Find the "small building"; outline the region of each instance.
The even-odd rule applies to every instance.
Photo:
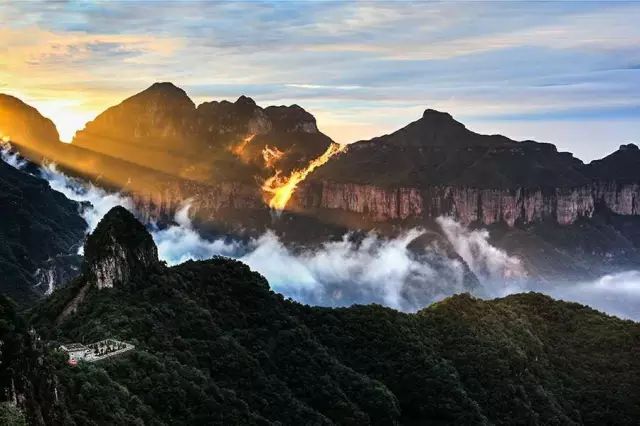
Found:
[[[69,358],[69,363],[72,365],[76,365],[79,360],[85,359],[90,349],[82,344],[78,343],[71,343],[69,344],[61,345],[60,349],[68,354]]]
[[[106,339],[101,341],[85,345],[78,343],[65,344],[60,346],[60,349],[68,354],[69,358],[68,363],[73,366],[77,365],[80,360],[87,362],[94,362],[120,355],[132,350],[136,347],[131,344],[113,339]]]

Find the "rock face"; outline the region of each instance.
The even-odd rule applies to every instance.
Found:
[[[102,219],[93,233],[88,237],[85,247],[85,265],[89,280],[99,289],[108,288],[127,283],[134,275],[147,272],[153,267],[159,264],[157,249],[151,236],[144,227],[129,211],[122,207],[114,207]]]
[[[572,224],[581,217],[591,217],[598,202],[619,214],[638,214],[635,201],[640,195],[640,188],[636,185],[598,185],[573,188],[533,189],[484,189],[450,186],[436,186],[425,188],[386,188],[369,185],[349,184],[324,181],[304,184],[298,190],[293,203],[303,209],[335,209],[362,214],[376,222],[411,219],[432,219],[444,215],[453,217],[465,224],[484,224],[504,223],[511,227],[518,223],[527,224],[547,220],[551,220],[563,225]]]

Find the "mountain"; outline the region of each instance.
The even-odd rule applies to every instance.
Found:
[[[232,181],[253,182],[255,177],[276,168],[286,173],[305,164],[325,151],[333,141],[318,131],[314,117],[296,105],[261,108],[250,98],[243,96],[233,103],[226,101],[205,102],[197,107],[183,90],[170,83],[156,83],[145,90],[108,109],[86,125],[74,138],[73,144],[82,147],[167,173],[194,180],[211,182]],[[268,147],[273,154],[268,165],[264,152]]]
[[[353,222],[355,218],[367,227],[379,227],[389,223],[399,226],[434,226],[433,221],[440,216],[451,216],[472,227],[490,227],[494,244],[522,258],[530,275],[553,280],[586,279],[616,270],[635,267],[640,260],[638,233],[640,229],[638,202],[640,195],[640,154],[633,144],[627,145],[604,159],[585,164],[568,153],[558,152],[555,145],[530,141],[517,142],[500,135],[480,135],[467,129],[448,114],[427,109],[420,119],[393,133],[366,141],[357,142],[318,169],[299,187],[290,203],[290,209],[331,217],[340,222]]]
[[[627,144],[621,145],[617,151],[601,159],[593,161],[583,168],[584,173],[592,179],[599,181],[614,181],[620,183],[638,183],[638,168],[640,165],[640,150],[636,144]]]
[[[447,113],[427,109],[420,119],[391,134],[351,144],[348,151],[320,169],[314,176],[319,179],[325,178],[338,182],[360,183],[386,187],[409,187],[426,188],[434,186],[473,186],[492,189],[545,186],[576,186],[586,183],[585,177],[575,170],[582,163],[567,153],[558,153],[555,146],[531,141],[517,142],[500,135],[487,136],[472,132]]]
[[[489,136],[477,134],[467,129],[448,114],[427,109],[422,118],[391,134],[352,144],[347,151],[317,170],[306,183],[308,189],[300,191],[300,196],[317,201],[315,207],[363,212],[374,221],[419,218],[432,218],[449,213],[466,224],[477,223],[486,225],[503,222],[511,226],[517,223],[528,223],[551,219],[561,224],[572,224],[579,216],[589,216],[593,211],[594,202],[590,192],[590,179],[579,170],[583,163],[570,154],[558,152],[552,144],[529,141],[517,142],[500,135]]]
[[[78,274],[73,269],[77,263],[75,256],[83,241],[86,224],[80,214],[81,206],[77,203],[66,199],[62,194],[52,190],[48,183],[44,180],[17,169],[0,160],[0,240],[0,292],[22,305],[32,303],[45,293],[51,292],[60,275],[68,277]]]
[[[639,415],[640,363],[636,353],[640,339],[640,324],[607,316],[578,304],[559,302],[533,292],[485,302],[466,295],[455,296],[410,315],[374,305],[337,309],[305,307],[270,291],[267,280],[237,261],[220,258],[168,267],[158,262],[144,227],[122,208],[107,213],[87,242],[85,272],[70,285],[58,291],[34,310],[30,319],[44,342],[45,361],[52,363],[51,378],[56,384],[57,403],[46,389],[36,393],[38,404],[45,413],[53,406],[73,424],[445,424],[634,424]],[[62,343],[95,341],[113,337],[135,345],[135,350],[106,361],[69,366],[55,348]],[[92,271],[106,271],[113,286],[100,285]],[[23,398],[18,406],[29,419],[33,417]],[[5,390],[18,370],[5,372]]]
[[[51,120],[44,117],[34,108],[26,104],[17,98],[4,94],[0,94],[0,140],[20,140],[27,144],[39,146],[59,141],[59,134],[54,124]]]
[[[427,109],[418,120],[391,134],[351,144],[345,151],[333,150],[332,140],[319,131],[314,117],[298,105],[263,108],[244,95],[235,101],[211,101],[196,106],[183,90],[170,83],[157,83],[105,111],[76,134],[72,145],[42,140],[36,145],[14,140],[21,153],[38,163],[54,160],[67,173],[130,196],[140,217],[148,221],[170,222],[179,208],[188,202],[195,227],[206,233],[244,238],[257,237],[270,228],[289,243],[311,246],[320,242],[337,239],[350,230],[375,230],[392,236],[412,227],[427,229],[444,248],[448,245],[436,218],[447,215],[472,228],[489,228],[492,244],[522,258],[529,276],[550,281],[592,279],[600,275],[636,267],[640,259],[640,195],[639,154],[632,144],[603,159],[586,164],[550,144],[531,141],[518,142],[499,135],[481,135],[470,130],[447,113]],[[283,211],[275,215],[270,206],[275,192],[267,183],[275,183],[291,196]],[[33,115],[31,109],[19,108],[23,122]]]

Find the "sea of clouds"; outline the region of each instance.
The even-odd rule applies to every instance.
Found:
[[[227,238],[206,239],[194,228],[189,215],[190,204],[186,203],[176,213],[173,225],[163,228],[147,224],[158,248],[160,258],[172,266],[188,260],[201,260],[220,255],[236,258],[267,278],[273,290],[302,303],[326,306],[346,306],[356,303],[377,303],[405,311],[415,311],[433,302],[456,293],[470,290],[464,283],[465,269],[461,261],[440,255],[436,249],[428,248],[418,255],[409,245],[424,232],[420,229],[411,229],[391,239],[371,232],[361,239],[347,233],[338,241],[328,241],[310,248],[291,247],[284,244],[276,234],[270,231],[247,242]],[[528,279],[521,260],[491,245],[487,230],[471,230],[451,218],[441,217],[437,221],[448,241],[480,281],[480,287],[471,291],[480,297],[500,297],[541,287]],[[582,303],[620,317],[640,320],[640,271],[628,271],[573,285],[545,286],[543,291],[555,298]],[[87,233],[91,232],[110,209],[118,204],[133,211],[133,203],[126,196],[110,192],[65,175],[52,164],[40,169],[41,177],[47,180],[53,188],[73,200],[83,203],[82,215],[87,223]],[[24,168],[25,162],[6,148],[0,154],[6,162],[17,168]]]

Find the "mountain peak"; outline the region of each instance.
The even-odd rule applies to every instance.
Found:
[[[242,95],[236,100],[235,104],[238,105],[243,105],[256,106],[256,103],[252,98]]]
[[[423,113],[423,117],[437,117],[453,119],[453,118],[449,113],[436,110],[435,109],[427,108]]]
[[[125,283],[135,274],[147,270],[158,263],[157,248],[151,236],[140,222],[125,208],[118,206],[111,209],[102,219],[93,233],[89,236],[85,245],[85,260],[90,279],[100,288],[114,287],[112,286]]]
[[[144,91],[155,91],[170,92],[185,93],[183,89],[182,89],[170,82],[158,82],[154,83],[148,88]]]
[[[630,144],[624,144],[620,145],[619,150],[620,151],[639,151],[640,149],[637,145],[633,143],[628,143]]]
[[[426,109],[423,113],[422,117],[419,122],[428,124],[431,126],[444,126],[465,127],[464,125],[453,118],[451,114],[444,112],[432,109]]]
[[[156,99],[171,100],[172,102],[176,102],[190,109],[195,109],[195,105],[184,90],[170,82],[156,82],[146,89],[129,99]]]
[[[270,106],[265,109],[266,114],[274,124],[274,128],[279,131],[288,132],[319,133],[317,126],[315,117],[307,111],[295,103],[294,105],[288,106]]]

